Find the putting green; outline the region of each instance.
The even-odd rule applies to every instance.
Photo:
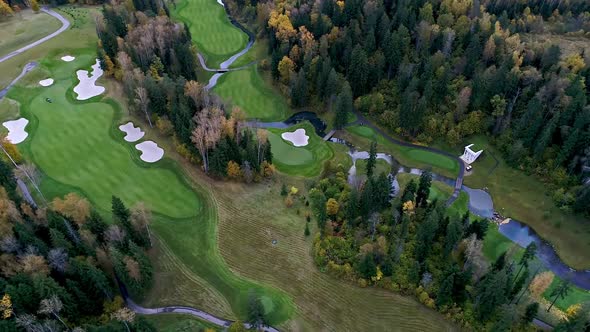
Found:
[[[120,196],[128,205],[143,201],[156,212],[175,218],[183,218],[196,215],[201,207],[199,199],[176,173],[166,163],[148,165],[140,161],[133,144],[124,142],[122,138],[124,134],[116,131],[113,127],[113,121],[119,112],[116,102],[92,102],[81,104],[75,103],[71,96],[71,88],[75,83],[74,64],[63,64],[51,74],[58,78],[52,86],[44,88],[16,88],[10,92],[9,97],[21,101],[21,114],[32,121],[27,129],[32,135],[20,149],[42,169],[46,176],[65,185],[76,188],[101,208],[108,209],[112,195]],[[92,56],[80,56],[77,63],[89,64]],[[51,181],[44,181],[41,188],[47,188]],[[52,60],[47,63],[53,65],[60,60]],[[53,101],[49,104],[45,98],[49,98]]]
[[[224,74],[219,80],[213,91],[226,101],[231,102],[233,105],[238,106],[245,112],[248,118],[257,119],[264,121],[274,121],[283,120],[287,117],[288,107],[285,101],[278,92],[267,86],[265,81],[261,76],[256,66],[251,66],[249,68]]]
[[[217,245],[217,208],[208,193],[193,181],[188,179],[173,160],[166,158],[154,164],[147,164],[139,159],[140,152],[135,149],[135,143],[124,142],[124,133],[117,128],[122,114],[119,104],[114,100],[100,96],[82,102],[75,99],[72,89],[77,83],[75,70],[89,68],[95,61],[95,49],[65,51],[53,52],[48,58],[40,62],[40,69],[55,79],[55,83],[49,87],[23,84],[12,89],[7,97],[20,102],[20,114],[31,121],[27,129],[30,134],[29,138],[18,146],[26,158],[36,164],[42,172],[41,189],[46,197],[51,198],[75,191],[85,196],[96,205],[107,217],[110,213],[111,195],[120,196],[128,206],[138,201],[143,201],[154,210],[155,214],[152,225],[156,235],[174,255],[173,264],[177,264],[193,278],[202,280],[204,285],[223,297],[230,305],[235,316],[245,320],[249,292],[254,292],[264,298],[269,320],[273,324],[278,324],[291,317],[295,309],[290,297],[281,291],[239,276],[230,271],[220,255]],[[66,51],[77,58],[68,64],[59,59]],[[10,103],[1,103],[0,112],[14,112]]]
[[[331,159],[334,153],[330,146],[316,134],[312,125],[308,122],[304,122],[286,129],[279,129],[273,128],[269,129],[269,138],[271,145],[273,156],[273,163],[279,171],[290,175],[303,176],[314,176],[319,174],[322,168],[324,161]],[[306,133],[309,137],[309,144],[302,147],[295,147],[289,142],[282,139],[281,134],[285,132],[291,132],[300,128],[305,129]]]
[[[191,33],[193,42],[197,45],[198,50],[207,58],[207,65],[212,68],[216,67],[222,62],[245,47],[249,37],[243,32],[233,26],[227,17],[224,8],[214,0],[182,0],[177,2],[176,6],[171,5],[172,15],[187,24]]]

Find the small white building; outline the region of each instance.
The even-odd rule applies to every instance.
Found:
[[[478,151],[476,152],[471,149],[474,145],[475,144],[471,144],[467,146],[466,145],[463,155],[459,157],[468,165],[472,163],[480,156],[483,151],[483,150]]]

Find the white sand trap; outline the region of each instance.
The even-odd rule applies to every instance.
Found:
[[[164,150],[158,146],[155,142],[151,141],[145,141],[134,146],[143,153],[140,157],[143,161],[150,163],[156,162],[162,158],[164,154]]]
[[[282,133],[281,137],[285,140],[291,142],[295,147],[299,147],[308,145],[309,136],[306,135],[306,133],[305,129],[299,128],[301,129],[298,129],[293,132],[288,132]]]
[[[61,57],[61,61],[62,60],[66,62],[70,62],[76,59],[75,58],[75,57],[68,55]]]
[[[95,85],[97,79],[103,75],[103,71],[100,67],[99,61],[100,60],[96,59],[96,63],[92,67],[92,72],[90,76],[88,71],[84,70],[78,70],[76,73],[79,80],[79,84],[74,88],[74,92],[78,94],[77,99],[80,100],[86,100],[104,93],[105,89],[103,86],[99,86]]]
[[[25,128],[29,122],[26,118],[19,118],[21,119],[11,121],[3,122],[3,126],[7,128],[9,132],[7,136],[7,140],[13,144],[18,144],[24,141],[28,137],[28,133],[25,130]]]
[[[51,78],[47,78],[49,79],[45,79],[40,81],[39,82],[40,85],[45,87],[50,86],[54,83],[54,80]]]
[[[225,7],[225,5],[223,1],[221,0],[217,0],[218,4],[220,4],[220,5]]]
[[[124,137],[125,141],[130,142],[135,142],[142,138],[145,134],[140,128],[141,127],[135,127],[132,122],[128,122],[127,124],[119,126],[120,130],[126,133],[126,136]]]

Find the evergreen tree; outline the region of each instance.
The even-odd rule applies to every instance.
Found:
[[[352,91],[354,96],[359,96],[363,94],[367,91],[367,83],[369,69],[369,65],[367,55],[364,49],[360,45],[356,45],[352,52],[350,65],[348,66],[347,79],[351,86]]]
[[[530,324],[533,320],[537,314],[539,307],[539,303],[537,302],[533,302],[526,306],[525,312],[522,319],[525,324]]]
[[[489,320],[500,306],[508,301],[508,298],[506,292],[506,286],[508,278],[507,274],[505,270],[495,271],[491,270],[477,285],[475,291],[476,298],[475,303],[475,318],[485,321]]]
[[[341,92],[338,96],[335,106],[335,114],[334,118],[333,123],[334,128],[338,130],[343,128],[347,124],[349,116],[352,114],[353,108],[353,102],[351,89],[349,84],[345,81]]]
[[[427,204],[427,200],[430,193],[430,189],[432,180],[432,175],[429,171],[425,171],[421,174],[416,195],[416,203],[421,206],[425,207]]]
[[[376,167],[377,145],[376,141],[372,141],[371,144],[369,152],[369,158],[367,159],[366,172],[368,178],[371,178],[374,172],[374,168]]]

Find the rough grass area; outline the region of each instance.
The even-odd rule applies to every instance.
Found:
[[[490,224],[483,243],[483,253],[486,259],[491,263],[498,259],[505,252],[509,252],[513,261],[518,262],[522,256],[524,249],[514,243],[499,232],[498,226],[494,224]],[[572,290],[564,299],[560,299],[556,302],[555,306],[564,312],[570,306],[574,304],[578,304],[590,302],[590,292],[572,285]],[[466,193],[462,192],[462,194],[450,207],[452,211],[462,213],[455,216],[461,216],[464,212],[462,211],[467,211],[468,197]],[[559,322],[559,318],[553,313],[547,313],[542,309],[539,315],[541,319],[555,323]],[[544,292],[543,296],[546,301],[551,301],[551,290],[558,285],[560,278],[556,276],[550,287]],[[547,307],[547,303],[542,303],[542,307]],[[537,261],[536,264],[541,263]]]
[[[224,74],[219,80],[213,91],[221,97],[224,101],[241,108],[245,113],[248,118],[264,121],[277,121],[286,119],[289,109],[287,104],[280,94],[271,87],[269,87],[259,72],[257,66],[251,66],[249,68]]]
[[[288,293],[294,300],[297,312],[293,319],[277,327],[282,331],[390,331],[394,326],[397,331],[451,331],[455,328],[439,314],[426,308],[413,299],[380,289],[370,288],[363,289],[320,272],[313,262],[310,251],[313,234],[317,231],[315,224],[311,222],[312,236],[306,238],[303,234],[305,226],[304,212],[306,208],[302,200],[296,198],[293,208],[286,208],[279,193],[282,182],[300,189],[300,195],[304,195],[304,179],[283,178],[279,181],[252,185],[245,185],[237,183],[218,182],[202,177],[202,181],[207,181],[209,189],[219,210],[219,244],[222,257],[237,274],[272,285]],[[195,282],[190,278],[182,278],[175,287],[192,288]],[[177,302],[190,301],[191,293],[177,298]],[[272,240],[277,240],[276,246],[272,244]],[[198,177],[202,176],[193,172]]]
[[[269,128],[269,140],[271,144],[273,156],[273,163],[280,172],[290,175],[303,176],[309,177],[319,175],[325,161],[330,159],[335,155],[330,145],[318,136],[317,136],[312,125],[308,122],[304,122],[286,129],[281,129]],[[306,133],[309,137],[308,145],[300,147],[293,146],[291,142],[288,142],[282,139],[281,134],[288,131],[290,132],[300,128],[305,129]]]
[[[501,153],[494,148],[483,135],[466,139],[463,143],[455,147],[441,145],[445,150],[458,154],[462,152],[464,145],[474,143],[485,151],[473,165],[473,174],[465,177],[464,184],[473,188],[480,188],[487,187],[494,200],[494,208],[503,215],[520,221],[529,225],[542,237],[551,243],[556,249],[561,259],[567,264],[576,269],[590,269],[590,222],[580,216],[565,213],[555,206],[546,185],[533,176],[527,175],[523,172],[507,165],[501,157]],[[496,162],[492,155],[500,162],[495,168]]]
[[[160,272],[174,266],[174,274],[182,270],[182,275],[171,277],[158,275],[158,282],[169,287],[176,287],[175,281],[183,276],[200,282],[201,288],[190,287],[192,305],[202,309],[208,304],[218,307],[217,313],[224,317],[245,319],[249,292],[253,292],[263,298],[268,308],[268,318],[272,324],[278,324],[292,316],[294,308],[290,298],[283,292],[239,276],[230,271],[220,255],[217,246],[217,211],[207,192],[186,176],[178,167],[178,160],[169,159],[169,155],[174,156],[174,150],[170,142],[148,130],[146,138],[154,138],[166,150],[166,159],[154,164],[145,164],[138,159],[139,153],[132,145],[123,140],[124,134],[117,129],[123,113],[120,104],[112,99],[101,96],[82,102],[74,100],[72,89],[75,84],[75,70],[91,66],[94,61],[96,49],[82,49],[74,47],[55,50],[41,63],[41,67],[57,81],[52,86],[47,88],[19,85],[9,92],[8,97],[21,103],[21,114],[30,119],[31,123],[28,128],[31,134],[28,140],[19,146],[26,158],[35,163],[43,174],[41,187],[46,197],[62,196],[73,191],[83,194],[99,208],[105,216],[109,216],[111,194],[119,195],[128,205],[144,200],[155,212],[152,227],[157,238],[161,239],[168,251],[161,256],[167,266],[158,268]],[[75,61],[68,63],[58,60],[62,54],[70,54],[77,57]],[[144,130],[148,126],[140,120],[134,119]],[[174,304],[185,304],[177,297]],[[44,100],[48,97],[52,99],[52,104]],[[109,82],[106,86],[113,88],[113,83]],[[199,291],[199,297],[194,296],[195,291]],[[178,288],[179,293],[188,289]],[[156,296],[157,301],[165,296]],[[193,164],[189,169],[196,169]]]
[[[57,30],[61,27],[61,22],[57,19],[43,12],[35,14],[31,9],[26,9],[11,17],[4,17],[0,19],[0,57],[27,45]]]
[[[85,49],[91,47],[95,49],[97,40],[95,28],[91,16],[93,12],[98,12],[98,8],[82,8],[71,10],[68,7],[68,11],[76,16],[73,16],[59,9],[54,9],[71,22],[71,27],[59,35],[10,59],[0,63],[0,89],[6,86],[15,78],[20,74],[25,64],[32,61],[39,61],[51,51],[64,50],[68,49],[74,51],[77,49]],[[44,35],[48,34],[44,31]]]
[[[193,316],[180,314],[161,314],[157,315],[143,316],[156,327],[157,331],[164,332],[196,331],[203,331],[207,329],[207,331],[221,331],[221,328],[201,320]]]
[[[559,298],[554,305],[563,311],[565,311],[571,306],[577,304],[590,303],[590,291],[587,291],[574,286],[573,285],[568,295],[564,298]],[[559,278],[554,278],[552,283],[544,293],[543,296],[548,300],[552,300],[551,293],[553,290],[559,286]]]
[[[214,0],[180,0],[176,2],[176,6],[170,4],[171,16],[183,22],[188,25],[193,41],[197,46],[198,50],[206,57],[207,65],[211,68],[216,68],[222,62],[245,47],[248,39],[246,34],[233,26],[227,17],[224,8]]]
[[[343,138],[351,143],[356,147],[363,150],[368,150],[370,146],[371,141],[375,140],[378,144],[378,151],[388,153],[392,155],[404,166],[426,169],[430,168],[434,172],[444,176],[453,177],[457,176],[459,169],[458,163],[453,159],[430,152],[414,148],[401,146],[390,142],[370,128],[365,126],[355,125],[346,128],[344,131],[337,132],[337,136]]]
[[[432,201],[436,200],[441,201],[446,201],[452,194],[453,188],[441,182],[437,181],[432,181],[429,195],[428,200]],[[417,175],[405,173],[400,173],[396,175],[400,186],[400,191],[402,192],[408,184],[413,178],[417,185],[420,177]]]

